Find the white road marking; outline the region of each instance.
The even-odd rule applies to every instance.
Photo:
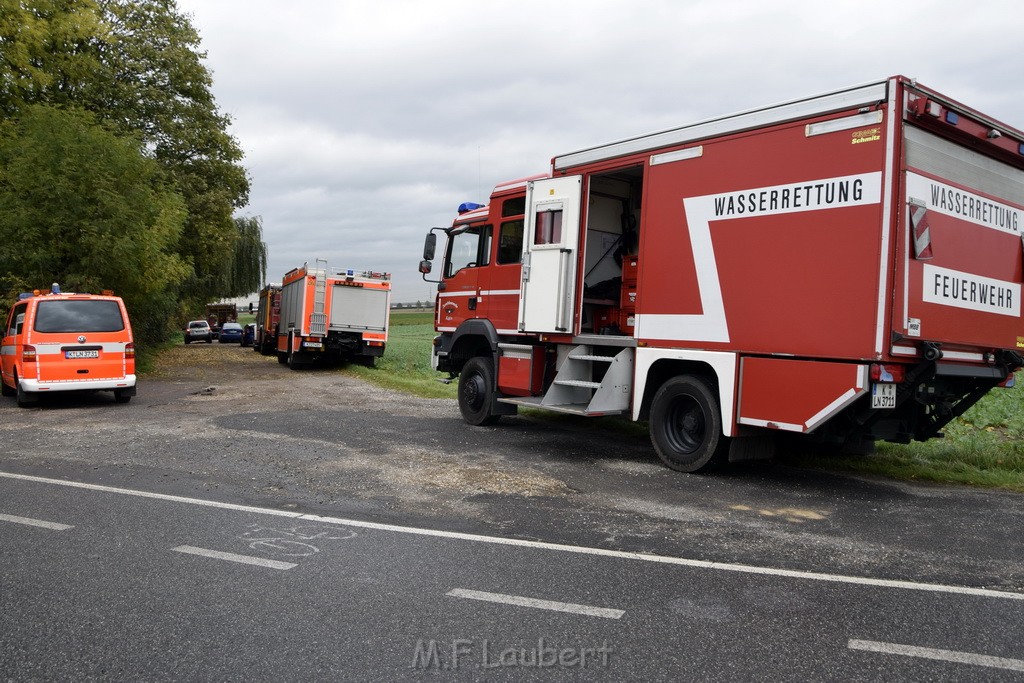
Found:
[[[0,472],[0,477],[173,502],[354,527],[399,533],[577,554],[673,565],[704,569],[876,587],[1024,601],[1024,593],[960,586],[852,576],[746,565],[569,545],[402,526],[308,514],[199,499],[19,474]]]
[[[1024,660],[997,657],[978,654],[940,649],[936,649],[891,643],[860,640],[849,640],[848,649],[898,655],[943,661],[1024,672]]]
[[[4,521],[54,530],[61,531],[73,528],[73,525],[68,525],[52,522],[4,514],[0,514],[0,521]]]
[[[223,560],[281,570],[287,570],[299,566],[294,563],[286,562],[211,550],[184,545],[172,549],[173,551]]]
[[[625,612],[621,610],[537,599],[525,597],[477,591],[465,589],[453,589],[445,595],[455,597],[541,609],[614,619],[620,619]]]

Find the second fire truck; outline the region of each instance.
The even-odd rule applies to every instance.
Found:
[[[355,361],[370,365],[384,353],[388,332],[391,286],[390,275],[386,273],[348,270],[329,274],[325,261],[319,260],[315,269],[306,264],[287,273],[283,278],[276,346],[278,360],[294,369],[320,360]]]

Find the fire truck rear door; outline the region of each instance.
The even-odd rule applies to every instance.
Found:
[[[1024,322],[1021,233],[1024,228],[1024,171],[919,129],[906,126],[905,215],[901,223],[906,255],[901,265],[904,297],[894,309],[893,328],[911,339],[927,340],[947,345],[965,345],[983,349],[1024,347]],[[895,344],[895,353],[905,350],[913,354],[913,344]]]
[[[576,269],[579,235],[582,176],[570,176],[530,182],[527,191],[527,218],[523,257],[521,292],[519,314],[519,330],[527,332],[550,333],[571,333],[573,325],[573,303],[575,299]]]

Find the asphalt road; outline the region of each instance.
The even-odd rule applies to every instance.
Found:
[[[1024,674],[1024,568],[1021,533],[1024,509],[1021,496],[852,478],[763,464],[712,477],[678,475],[659,466],[644,439],[578,422],[515,418],[482,430],[463,425],[452,402],[404,398],[330,371],[296,373],[248,350],[216,345],[185,348],[125,407],[101,395],[54,400],[29,411],[0,402],[0,680],[81,679],[360,680],[585,678],[599,680],[1020,680]]]

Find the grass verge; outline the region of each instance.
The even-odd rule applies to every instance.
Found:
[[[883,476],[895,479],[959,484],[1024,492],[1024,385],[1008,389],[995,388],[960,418],[947,425],[944,438],[904,445],[879,443],[876,454],[864,457],[836,457],[802,456],[786,459],[791,463],[811,467]],[[1019,385],[1024,378],[1020,372],[1017,379]]]
[[[365,379],[385,388],[401,391],[425,398],[456,398],[456,384],[447,385],[437,381],[445,376],[431,368],[431,343],[436,334],[433,327],[433,314],[429,311],[393,311],[391,315],[389,336],[384,357],[376,360],[376,366],[372,368],[351,364],[345,367],[344,373]]]

